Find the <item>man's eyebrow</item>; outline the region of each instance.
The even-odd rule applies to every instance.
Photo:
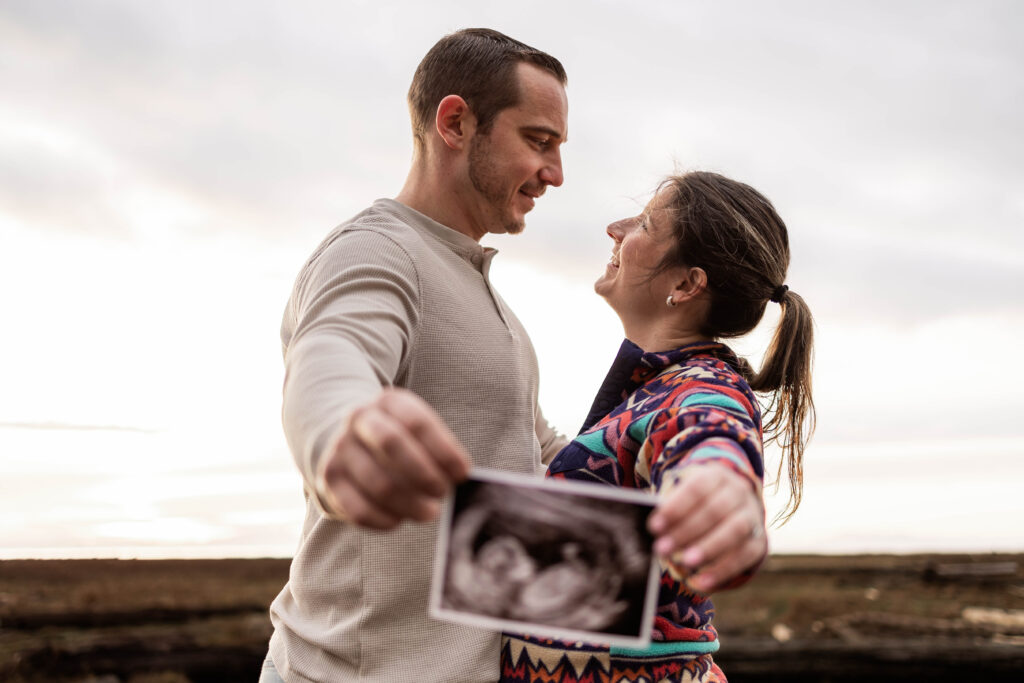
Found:
[[[544,126],[524,126],[520,129],[525,132],[529,132],[542,133],[554,138],[564,144],[568,141],[568,136],[563,137],[562,134],[554,129]]]

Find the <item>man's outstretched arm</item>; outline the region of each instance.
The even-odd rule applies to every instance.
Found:
[[[391,386],[403,371],[408,349],[415,344],[419,318],[419,285],[414,263],[398,243],[373,231],[347,230],[319,250],[301,272],[285,314],[282,330],[286,364],[282,417],[288,443],[308,489],[325,515],[376,528],[389,528],[405,518],[427,519],[436,514],[439,497],[468,471],[468,457],[435,411],[416,395]]]

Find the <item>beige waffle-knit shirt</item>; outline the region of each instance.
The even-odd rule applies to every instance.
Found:
[[[305,484],[307,509],[300,543],[291,565],[289,580],[269,609],[275,630],[269,647],[276,667],[286,681],[444,682],[495,681],[499,678],[499,633],[429,619],[427,605],[437,524],[405,522],[392,531],[371,531],[324,515],[315,475],[324,453],[349,411],[389,385],[410,389],[429,402],[468,451],[473,465],[526,473],[537,472],[566,441],[548,427],[538,408],[538,366],[527,332],[489,282],[488,269],[495,251],[393,200],[383,199],[330,233],[300,271],[285,312],[281,331],[286,372],[283,396],[283,420],[286,437]]]

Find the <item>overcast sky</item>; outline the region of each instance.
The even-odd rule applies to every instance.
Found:
[[[872,522],[848,530],[846,547],[835,528],[854,522],[814,512],[815,498],[854,473],[863,478],[852,497],[898,470],[936,507],[959,485],[969,507],[998,498],[998,487],[1024,475],[1023,371],[1016,359],[1024,326],[1024,50],[1020,37],[1024,6],[1016,2],[470,2],[49,2],[6,0],[0,7],[0,287],[5,325],[0,341],[0,450],[4,515],[21,524],[0,545],[125,547],[157,537],[244,546],[275,528],[287,553],[301,503],[278,417],[282,371],[277,330],[290,285],[303,259],[331,227],[402,186],[412,149],[404,92],[419,59],[441,35],[466,26],[491,26],[559,57],[569,73],[570,141],[564,148],[565,184],[539,201],[522,236],[488,236],[484,242],[500,250],[493,277],[531,332],[540,358],[544,409],[562,430],[575,433],[621,337],[616,318],[590,290],[611,252],[604,226],[637,210],[659,179],[674,169],[712,169],[751,184],[770,197],[789,226],[793,257],[788,285],[806,298],[819,322],[815,393],[821,422],[808,457],[808,517],[824,519],[837,549],[871,547]],[[900,531],[939,545],[957,511],[946,509]],[[778,543],[803,549],[816,532],[798,514]],[[278,516],[241,512],[255,495],[272,495]],[[773,319],[737,347],[757,358]],[[991,515],[1021,519],[1024,505],[1008,502]],[[71,534],[68,519],[93,521]],[[907,493],[892,481],[883,498]],[[226,506],[242,517],[215,517]],[[965,470],[975,483],[963,493]]]

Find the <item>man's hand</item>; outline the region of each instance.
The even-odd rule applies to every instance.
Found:
[[[451,484],[463,480],[469,472],[469,457],[434,410],[414,393],[402,389],[388,388],[372,401],[352,412],[330,451],[322,471],[322,493],[330,510],[359,525],[380,529],[390,529],[405,519],[427,521],[437,516],[440,500]]]
[[[764,509],[761,498],[747,478],[723,465],[710,463],[690,468],[682,480],[659,504],[649,520],[649,527],[656,536],[655,551],[677,566],[681,565],[692,572],[686,582],[693,588],[706,594],[727,583],[759,562],[767,553]]]

